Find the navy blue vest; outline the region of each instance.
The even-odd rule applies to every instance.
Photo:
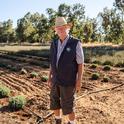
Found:
[[[77,44],[79,41],[79,40],[72,37],[69,37],[69,38],[65,47],[62,53],[61,54],[61,55],[58,62],[58,67],[56,67],[57,56],[57,52],[58,40],[54,40],[51,45],[50,54],[50,60],[52,72],[53,77],[52,78],[52,82],[55,83],[56,83],[62,86],[74,86],[76,82],[77,71],[78,69],[78,65],[76,61],[76,48]]]

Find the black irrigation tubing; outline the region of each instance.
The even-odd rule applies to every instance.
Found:
[[[79,99],[84,97],[85,96],[92,94],[101,92],[111,90],[113,90],[124,85],[124,83],[122,83],[116,86],[110,87],[112,88],[103,89],[95,91],[90,91],[92,92],[87,93],[76,98],[76,100],[80,100]]]
[[[42,123],[43,124],[45,120],[52,116],[52,115],[55,113],[51,112],[45,116],[44,117],[39,115],[31,110],[32,109],[26,108],[24,109],[26,109],[32,113],[33,115],[37,117],[36,123],[34,124],[41,124]],[[110,87],[112,88],[103,89],[95,91],[92,91],[83,95],[80,96],[75,99],[76,101],[79,100],[79,99],[91,94],[97,93],[110,90],[113,90],[124,85],[124,83],[122,83],[116,86]]]
[[[45,117],[41,116],[35,112],[30,109],[26,107],[24,107],[23,109],[25,112],[25,109],[29,111],[31,113],[36,117],[37,117],[36,123],[34,124],[41,124],[42,123],[43,124],[46,119],[47,119],[55,113],[51,112],[45,116],[43,116]],[[26,112],[27,112],[27,111],[26,110]]]

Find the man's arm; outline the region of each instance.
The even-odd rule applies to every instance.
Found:
[[[78,66],[77,78],[76,83],[76,89],[78,92],[81,88],[81,82],[84,69],[84,55],[82,46],[81,42],[78,42],[76,49],[76,59]]]
[[[84,69],[84,64],[78,64],[78,70],[77,74],[76,87],[76,91],[80,91],[81,87],[81,82]]]

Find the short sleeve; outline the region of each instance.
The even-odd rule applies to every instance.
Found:
[[[76,48],[76,60],[78,64],[83,64],[84,62],[84,54],[82,46],[82,43],[80,42],[78,42]]]

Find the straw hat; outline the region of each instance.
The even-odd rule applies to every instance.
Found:
[[[56,17],[55,21],[55,25],[52,27],[55,28],[61,26],[67,26],[69,29],[72,25],[72,23],[67,23],[66,19],[63,17]]]

